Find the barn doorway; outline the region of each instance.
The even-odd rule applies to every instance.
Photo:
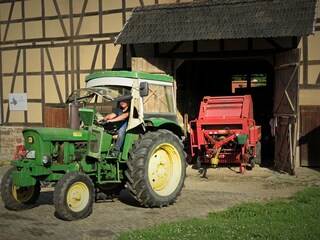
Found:
[[[265,59],[222,59],[217,60],[185,60],[176,70],[177,94],[177,105],[178,109],[183,116],[187,116],[188,121],[195,119],[198,115],[200,103],[204,96],[223,96],[251,94],[254,106],[254,115],[257,125],[262,126],[262,136],[261,140],[262,148],[262,166],[273,166],[274,162],[274,140],[271,134],[271,130],[269,122],[273,115],[274,97],[274,67],[272,62]]]

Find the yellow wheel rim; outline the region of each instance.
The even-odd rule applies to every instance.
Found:
[[[178,186],[181,175],[181,167],[182,169],[179,153],[173,145],[165,143],[158,146],[153,152],[150,159],[149,163],[148,172],[149,181],[154,191],[158,194],[162,196],[166,196],[171,194]]]
[[[29,201],[32,197],[35,191],[35,187],[34,186],[26,187],[21,187],[13,186],[12,188],[12,192],[13,196],[17,201],[21,202],[25,202]]]
[[[82,211],[88,204],[90,196],[89,195],[89,190],[85,183],[79,182],[75,182],[69,189],[67,195],[67,204],[72,211],[77,212]]]

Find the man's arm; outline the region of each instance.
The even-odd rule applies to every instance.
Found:
[[[118,116],[115,116],[117,115],[113,113],[114,115],[114,117],[110,119],[106,119],[105,117],[106,122],[116,122],[124,120],[129,117],[129,112],[125,112],[127,113],[124,113]]]
[[[107,114],[104,118],[105,121],[107,121],[116,117],[118,116],[114,113],[109,113],[111,114]]]

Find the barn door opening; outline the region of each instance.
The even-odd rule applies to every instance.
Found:
[[[275,76],[276,74],[275,89],[274,116],[275,138],[275,166],[277,170],[291,174],[294,174],[296,151],[298,104],[298,73],[300,53],[298,49],[295,49],[290,51],[278,54],[276,57]]]

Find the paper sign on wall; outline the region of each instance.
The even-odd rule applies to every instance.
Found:
[[[27,94],[25,93],[10,93],[9,96],[9,109],[12,110],[23,110],[23,111],[27,110]]]

